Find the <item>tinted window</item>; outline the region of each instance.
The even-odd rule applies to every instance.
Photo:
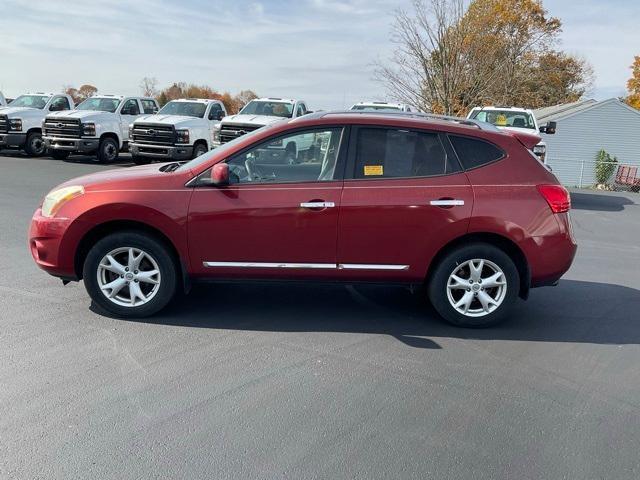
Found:
[[[329,181],[334,179],[342,132],[342,128],[328,128],[328,129],[300,132],[268,141],[250,149],[228,161],[230,172],[231,183],[267,183]]]
[[[212,104],[211,107],[208,118],[210,119],[208,120],[214,120],[218,118],[219,114],[222,110],[222,108],[219,104],[215,103],[217,104]]]
[[[154,114],[158,111],[156,105],[152,100],[143,99],[141,100],[143,108],[145,114]]]
[[[354,177],[359,179],[366,178],[422,177],[441,175],[459,170],[454,159],[449,159],[443,147],[437,134],[393,129],[371,128],[359,128],[357,136],[356,163]]]
[[[66,97],[64,97],[58,96],[60,97],[55,97],[52,101],[49,108],[50,111],[58,111],[69,110],[70,108],[69,103]]]
[[[472,169],[489,163],[504,157],[504,152],[494,145],[482,140],[456,136],[449,137],[460,160],[465,169]]]
[[[130,99],[126,101],[121,110],[121,114],[128,115],[138,115],[139,113],[139,108],[136,100],[134,99]]]

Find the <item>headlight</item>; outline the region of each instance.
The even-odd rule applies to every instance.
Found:
[[[537,145],[533,147],[533,152],[540,160],[544,162],[546,157],[546,146],[544,145]]]
[[[133,139],[133,125],[130,125],[129,128],[129,138],[132,139]]]
[[[96,131],[95,124],[93,123],[84,123],[83,122],[82,127],[83,136],[94,136],[96,135]]]
[[[53,217],[65,203],[74,198],[84,194],[84,188],[81,186],[70,186],[68,187],[64,187],[50,192],[45,198],[42,207],[42,215],[45,217]]]
[[[217,125],[219,126],[214,126],[212,132],[212,138],[213,142],[220,142],[220,136],[221,126]]]
[[[13,131],[22,131],[22,119],[16,118],[14,119],[9,119],[9,129]]]
[[[177,143],[189,143],[189,131],[187,130],[176,130],[176,139]]]

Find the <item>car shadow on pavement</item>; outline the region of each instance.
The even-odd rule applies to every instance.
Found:
[[[572,209],[598,211],[615,212],[624,210],[626,206],[639,204],[628,197],[623,195],[604,194],[571,192]]]
[[[559,286],[533,290],[528,302],[519,301],[510,320],[501,325],[487,329],[469,329],[457,328],[444,323],[422,297],[401,287],[367,286],[327,286],[303,284],[280,285],[255,283],[199,285],[187,296],[181,298],[155,317],[139,321],[155,324],[214,329],[274,332],[333,332],[387,334],[413,348],[440,349],[439,338],[606,344],[640,344],[640,291],[630,288],[611,284],[565,280]]]

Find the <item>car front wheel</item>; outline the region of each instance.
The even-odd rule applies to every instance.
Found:
[[[97,242],[89,252],[84,263],[83,276],[85,286],[93,301],[105,310],[119,317],[144,317],[155,314],[169,303],[176,293],[177,278],[176,267],[166,247],[154,238],[148,235],[136,232],[122,232],[110,235]]]
[[[500,249],[489,244],[476,243],[451,250],[437,265],[428,285],[428,295],[436,311],[445,319],[456,326],[467,327],[486,327],[494,325],[506,319],[517,298],[520,285],[518,270],[510,256]]]

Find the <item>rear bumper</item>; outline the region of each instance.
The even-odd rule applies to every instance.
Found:
[[[43,137],[44,141],[47,148],[51,150],[55,150],[84,153],[91,153],[97,151],[99,144],[99,138],[79,138],[51,137]]]
[[[558,225],[558,232],[553,235],[532,238],[526,252],[530,262],[531,276],[531,288],[555,285],[559,280],[571,267],[577,251],[577,245],[570,222],[569,213],[554,215]],[[530,260],[535,257],[535,261]]]
[[[143,157],[159,159],[176,160],[186,160],[191,159],[193,152],[193,146],[187,145],[182,146],[166,145],[159,145],[136,143],[129,143],[129,150],[132,155]]]
[[[26,141],[26,133],[0,133],[0,148],[21,148],[25,145]]]
[[[43,217],[40,208],[33,214],[28,236],[28,245],[33,258],[37,265],[51,275],[71,280],[76,280],[77,278],[73,262],[73,255],[68,251],[63,248],[63,242],[64,236],[72,220],[65,218],[51,218]]]

